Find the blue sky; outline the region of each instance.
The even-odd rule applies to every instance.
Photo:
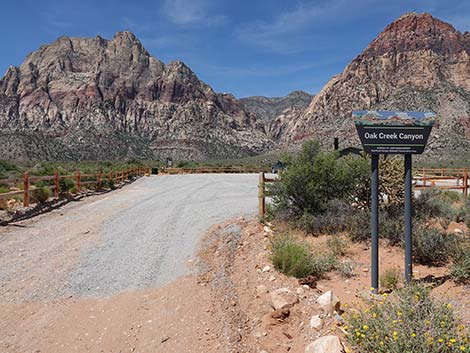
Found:
[[[129,30],[135,33],[150,53],[166,63],[175,60],[184,61],[203,80],[219,92],[230,92],[239,97],[254,95],[281,96],[298,89],[313,93],[318,92],[331,77],[343,71],[344,67],[356,56],[392,21],[404,13],[412,11],[429,13],[451,23],[461,31],[470,30],[470,0],[458,0],[278,0],[138,0],[134,1],[108,0],[33,0],[6,0],[1,2],[2,20],[0,26],[2,54],[0,58],[0,70],[3,74],[10,65],[19,65],[27,54],[63,35],[76,36],[102,36],[110,39],[116,31]]]

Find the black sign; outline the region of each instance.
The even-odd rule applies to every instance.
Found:
[[[413,127],[383,126],[373,126],[355,125],[365,152],[372,154],[419,154],[423,153],[425,147],[432,128],[432,126]]]
[[[353,114],[357,131],[365,152],[372,154],[422,154],[426,145],[435,119],[435,113],[429,112],[406,112],[384,111],[355,111]]]

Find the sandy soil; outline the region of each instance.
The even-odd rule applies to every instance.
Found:
[[[179,200],[183,211],[171,222],[190,222],[198,231],[179,240],[192,239],[192,245],[179,247],[180,241],[161,242],[158,234],[138,242],[142,229],[132,237],[127,237],[136,216],[153,217],[143,209],[153,209],[156,215],[161,211],[151,198],[139,202],[149,191],[148,185],[137,185],[118,191],[110,200],[107,195],[97,196],[79,204],[69,205],[58,211],[0,230],[0,352],[106,352],[279,353],[284,352],[303,353],[307,345],[318,337],[328,334],[342,335],[342,317],[335,315],[326,315],[315,301],[326,290],[332,290],[341,300],[343,308],[363,303],[370,290],[370,249],[364,244],[349,244],[344,259],[354,262],[354,277],[346,279],[334,272],[311,288],[274,270],[270,258],[270,242],[274,235],[288,231],[283,225],[264,226],[253,217],[237,217],[221,223],[217,212],[203,208],[208,196],[204,190],[213,187],[214,180],[202,179],[202,185],[192,180],[185,185],[190,189],[195,186],[201,193]],[[451,301],[465,324],[470,326],[468,288],[448,281],[434,289],[434,295]],[[160,262],[167,256],[178,260],[165,268],[165,280],[156,279],[160,272],[150,270],[145,256],[132,259],[153,249],[156,244],[165,244],[170,251],[157,258]],[[401,249],[381,245],[380,271],[395,267],[403,273],[403,253]],[[278,289],[288,289],[297,300],[286,310],[274,310],[271,295]],[[249,189],[250,195],[237,195],[233,179],[218,187],[231,190],[236,205],[246,203],[246,198],[256,197],[256,188]],[[447,269],[414,266],[415,278],[447,275]],[[306,237],[316,252],[326,251],[326,237]],[[201,218],[206,209],[205,222],[219,223],[204,233],[191,220]],[[318,330],[310,327],[309,321],[314,314],[322,314],[324,326]],[[78,270],[81,279],[91,278],[92,286],[74,286]],[[199,208],[194,219],[186,215],[190,203]],[[174,235],[176,240],[182,229],[176,224],[165,228],[164,236],[173,229],[179,229]],[[96,287],[97,275],[107,277],[102,286]],[[121,230],[115,217],[128,218]],[[199,255],[186,256],[186,250],[199,249]],[[115,257],[127,260],[122,263],[133,269],[130,273]],[[141,271],[137,277],[142,286],[135,283],[133,273]],[[230,204],[218,205],[222,212]],[[148,207],[135,207],[141,202]],[[169,204],[164,197],[161,205]],[[168,208],[178,210],[177,204]]]

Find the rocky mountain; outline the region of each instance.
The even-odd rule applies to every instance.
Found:
[[[404,110],[433,110],[439,114],[439,120],[433,131],[429,147],[431,153],[469,151],[470,144],[470,33],[461,33],[451,25],[433,17],[429,14],[410,13],[401,17],[391,24],[359,55],[348,65],[340,75],[334,76],[322,90],[315,96],[307,109],[288,119],[280,119],[272,123],[280,133],[277,137],[282,144],[289,145],[312,137],[330,143],[332,136],[339,136],[345,144],[358,144],[351,114],[352,110],[363,109]]]
[[[248,111],[231,95],[215,93],[208,85],[203,82],[182,62],[173,62],[166,65],[149,54],[135,36],[129,32],[118,32],[111,41],[101,38],[78,38],[62,37],[30,54],[19,67],[10,67],[0,82],[0,152],[3,159],[29,160],[34,159],[100,159],[132,157],[136,156],[151,158],[166,157],[198,159],[236,157],[256,154],[264,151],[269,144],[263,121]]]
[[[291,119],[295,119],[302,112],[308,107],[314,96],[303,91],[294,91],[284,97],[269,97],[257,96],[242,98],[239,100],[246,110],[256,115],[265,121],[267,136],[277,141],[284,133],[284,128],[289,124]]]
[[[263,118],[266,122],[270,122],[287,110],[291,110],[296,109],[301,110],[307,108],[314,96],[303,91],[294,91],[283,97],[275,97],[253,96],[239,99],[240,103],[244,106],[246,110],[255,114]]]

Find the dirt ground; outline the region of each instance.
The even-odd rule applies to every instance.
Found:
[[[340,298],[343,309],[362,303],[369,293],[370,283],[370,248],[360,244],[349,244],[345,257],[354,262],[354,277],[346,279],[333,272],[313,288],[299,284],[297,279],[287,277],[272,268],[269,248],[273,234],[285,232],[282,226],[266,227],[254,219],[239,218],[212,227],[200,244],[199,260],[187,263],[194,270],[192,275],[181,277],[166,286],[156,289],[128,290],[105,297],[63,297],[50,300],[44,299],[1,302],[0,337],[0,352],[136,352],[279,353],[284,352],[303,353],[307,345],[320,336],[332,334],[342,337],[342,318],[336,315],[324,315],[324,326],[318,330],[310,327],[309,321],[313,314],[324,314],[316,303],[318,296],[330,289]],[[451,301],[466,325],[470,324],[467,310],[469,302],[469,288],[448,281],[434,289],[435,295]],[[273,309],[271,294],[282,287],[296,294],[297,300],[283,315]],[[403,254],[401,249],[381,246],[381,272],[388,268],[403,269]],[[415,278],[423,278],[429,275],[444,276],[448,269],[414,266]],[[326,237],[307,237],[315,251],[325,251]]]

